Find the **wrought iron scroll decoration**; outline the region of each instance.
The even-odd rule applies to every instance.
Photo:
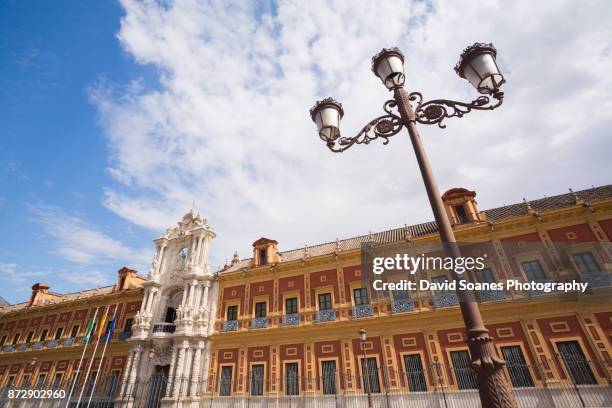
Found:
[[[383,145],[389,144],[389,138],[395,135],[401,131],[403,127],[402,121],[399,115],[391,110],[397,106],[395,100],[389,100],[384,103],[383,109],[388,114],[377,117],[364,126],[360,132],[355,137],[341,137],[335,141],[331,140],[327,144],[328,148],[334,152],[343,152],[355,144],[368,144],[374,140],[379,138],[383,139]]]
[[[415,115],[418,122],[424,124],[437,124],[441,129],[447,126],[442,122],[447,118],[456,117],[461,118],[464,114],[469,113],[472,109],[479,110],[492,110],[500,106],[503,101],[503,92],[497,91],[492,95],[493,100],[486,96],[480,96],[469,103],[455,101],[443,99],[439,99],[423,102],[422,94],[418,92],[413,92],[409,94],[409,101],[416,102]]]

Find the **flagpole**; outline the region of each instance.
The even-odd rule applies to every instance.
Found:
[[[111,328],[109,329],[100,359],[100,364],[95,376],[91,394],[90,394],[86,408],[89,408],[93,395],[97,381],[99,375],[102,367],[103,360],[105,353],[107,347],[114,330],[114,321],[116,313],[118,307],[118,303],[115,307],[111,320]]]
[[[88,365],[88,368],[86,372],[85,379],[83,383],[79,397],[77,401],[76,407],[79,407],[80,402],[82,398],[86,384],[87,379],[92,366],[99,343],[99,338],[96,342],[93,353],[91,357],[91,359]],[[104,313],[103,318],[107,315],[110,305],[107,305],[106,309]]]
[[[88,340],[83,349],[83,351],[77,367],[76,375],[73,380],[70,389],[65,408],[68,408],[70,401],[70,399],[73,393],[80,371],[80,370],[84,356],[89,343],[89,341]],[[99,307],[100,306],[98,306],[95,311],[93,318],[94,322],[97,315]]]

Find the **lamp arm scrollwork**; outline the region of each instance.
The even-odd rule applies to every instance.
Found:
[[[402,118],[391,110],[397,106],[395,100],[389,100],[384,103],[383,109],[387,114],[377,117],[364,126],[360,132],[355,137],[339,137],[338,139],[328,141],[327,145],[330,150],[337,153],[341,153],[356,144],[368,144],[372,141],[379,138],[384,139],[383,142],[385,145],[389,143],[389,138],[400,132],[403,127]]]
[[[492,110],[500,106],[503,102],[503,92],[497,91],[491,97],[483,95],[468,103],[443,99],[439,99],[423,102],[422,94],[418,92],[413,92],[409,94],[409,101],[417,103],[414,109],[417,122],[424,124],[437,124],[441,129],[447,126],[442,122],[447,118],[456,117],[460,118],[472,110]]]

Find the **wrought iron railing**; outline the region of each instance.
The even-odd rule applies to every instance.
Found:
[[[173,324],[169,323],[158,323],[153,325],[153,333],[174,333],[176,328],[177,327]]]
[[[65,339],[63,343],[64,346],[73,346],[77,344],[77,340],[75,337],[72,337]]]
[[[373,308],[371,304],[364,304],[362,305],[357,305],[353,306],[352,311],[352,316],[353,318],[357,318],[368,317],[373,315]]]
[[[289,314],[286,314],[282,316],[282,325],[290,326],[291,325],[299,325],[300,323],[300,314],[298,313],[293,313]]]
[[[393,314],[394,313],[402,313],[407,312],[414,311],[414,304],[412,300],[410,299],[394,299],[391,305]]]
[[[333,309],[325,309],[323,310],[318,310],[315,317],[317,322],[323,322],[334,321],[335,319],[335,310]]]
[[[117,339],[120,341],[124,341],[130,338],[132,334],[131,331],[124,331],[119,333]]]
[[[238,329],[238,320],[227,320],[229,321],[224,321],[222,324],[222,331],[226,332],[233,331],[237,331]]]
[[[268,318],[266,317],[256,317],[251,319],[251,328],[253,329],[257,329],[266,328],[268,325]]]

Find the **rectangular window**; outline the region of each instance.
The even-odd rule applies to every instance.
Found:
[[[176,312],[175,308],[171,307],[167,307],[164,322],[167,323],[174,323],[174,321],[176,318]]]
[[[328,395],[334,395],[337,393],[336,384],[336,361],[322,361],[323,387],[323,394]]]
[[[9,388],[13,386],[15,381],[15,376],[9,376],[7,380],[7,382],[5,386],[7,388]]]
[[[128,332],[132,333],[131,332],[133,321],[133,319],[126,319],[123,332]]]
[[[593,255],[589,252],[574,254],[573,258],[581,274],[582,273],[598,272],[602,270],[601,269],[598,264]]]
[[[45,341],[48,334],[48,330],[46,329],[44,330],[43,330],[40,337],[40,341]]]
[[[233,321],[238,320],[237,317],[238,306],[234,305],[235,306],[228,306],[227,311],[227,315],[226,320],[229,321]]]
[[[297,298],[289,298],[285,300],[285,314],[294,314],[298,313],[298,307]]]
[[[467,223],[469,220],[469,218],[466,211],[464,206],[462,205],[458,205],[454,206],[457,216],[459,224]]]
[[[529,281],[537,281],[535,282],[544,281],[546,277],[539,261],[533,260],[534,261],[521,262],[522,268],[526,275]]]
[[[479,270],[475,270],[475,276],[478,282],[481,283],[495,283],[496,281],[492,271],[490,268],[486,268]]]
[[[511,380],[513,387],[533,387],[534,385],[530,372],[520,346],[502,346],[501,349],[502,355],[506,363],[507,370]]]
[[[19,340],[20,336],[20,334],[18,333],[16,334],[15,334],[12,344],[15,345],[16,345]]]
[[[377,366],[376,358],[370,357],[365,359],[361,359],[362,376],[363,388],[367,394],[369,389],[370,393],[380,393],[380,385]]]
[[[267,303],[265,302],[259,302],[255,304],[255,317],[266,317],[266,307]]]
[[[59,328],[56,330],[55,339],[58,340],[61,338],[61,337],[63,333],[63,328]]]
[[[43,388],[41,387],[45,384],[46,378],[46,374],[40,374],[38,377],[37,386],[35,387],[39,388]]]
[[[471,366],[471,361],[469,353],[467,350],[460,350],[458,351],[451,351],[451,358],[456,381],[459,389],[477,389],[477,380],[474,372]]]
[[[328,310],[332,309],[332,301],[331,294],[329,293],[324,293],[318,295],[319,310]]]
[[[30,343],[32,339],[34,332],[29,332],[26,337],[25,343]]]
[[[356,306],[369,304],[369,300],[367,288],[357,288],[353,290],[354,300]]]
[[[30,375],[24,375],[21,382],[21,386],[22,388],[26,388],[30,386]]]
[[[229,366],[222,367],[220,383],[220,396],[227,396],[231,395],[232,375],[232,368],[233,367]]]
[[[2,336],[2,337],[0,341],[0,347],[4,346],[6,342],[7,338],[7,335],[6,335]]]
[[[113,396],[115,394],[115,390],[117,389],[119,382],[120,371],[118,370],[113,370],[110,376],[107,381],[105,388],[105,395],[109,396]]]
[[[263,265],[267,264],[267,250],[265,249],[260,249],[259,252],[259,265]]]
[[[409,390],[413,392],[420,391],[427,391],[427,387],[422,363],[420,354],[412,354],[408,355],[404,355],[404,364],[406,372],[408,386]]]
[[[107,321],[104,333],[104,335],[106,335],[110,332],[112,321]]]
[[[286,388],[286,395],[299,395],[298,367],[298,363],[286,363],[285,366]]]
[[[80,326],[76,325],[74,327],[73,325],[70,336],[72,338],[76,338],[78,335],[79,327]]]
[[[564,341],[556,343],[560,353],[563,362],[574,384],[580,385],[591,384],[597,384],[595,378],[588,362],[578,342],[576,341]]]
[[[93,371],[93,373],[92,371],[89,378],[87,381],[87,385],[85,389],[85,395],[91,395],[94,389],[94,384],[97,372]]]
[[[52,385],[54,389],[58,389],[60,387],[63,373],[56,373],[53,381],[53,385]]]
[[[258,396],[263,395],[264,373],[264,365],[260,364],[251,366],[251,372],[250,391],[251,395]]]

